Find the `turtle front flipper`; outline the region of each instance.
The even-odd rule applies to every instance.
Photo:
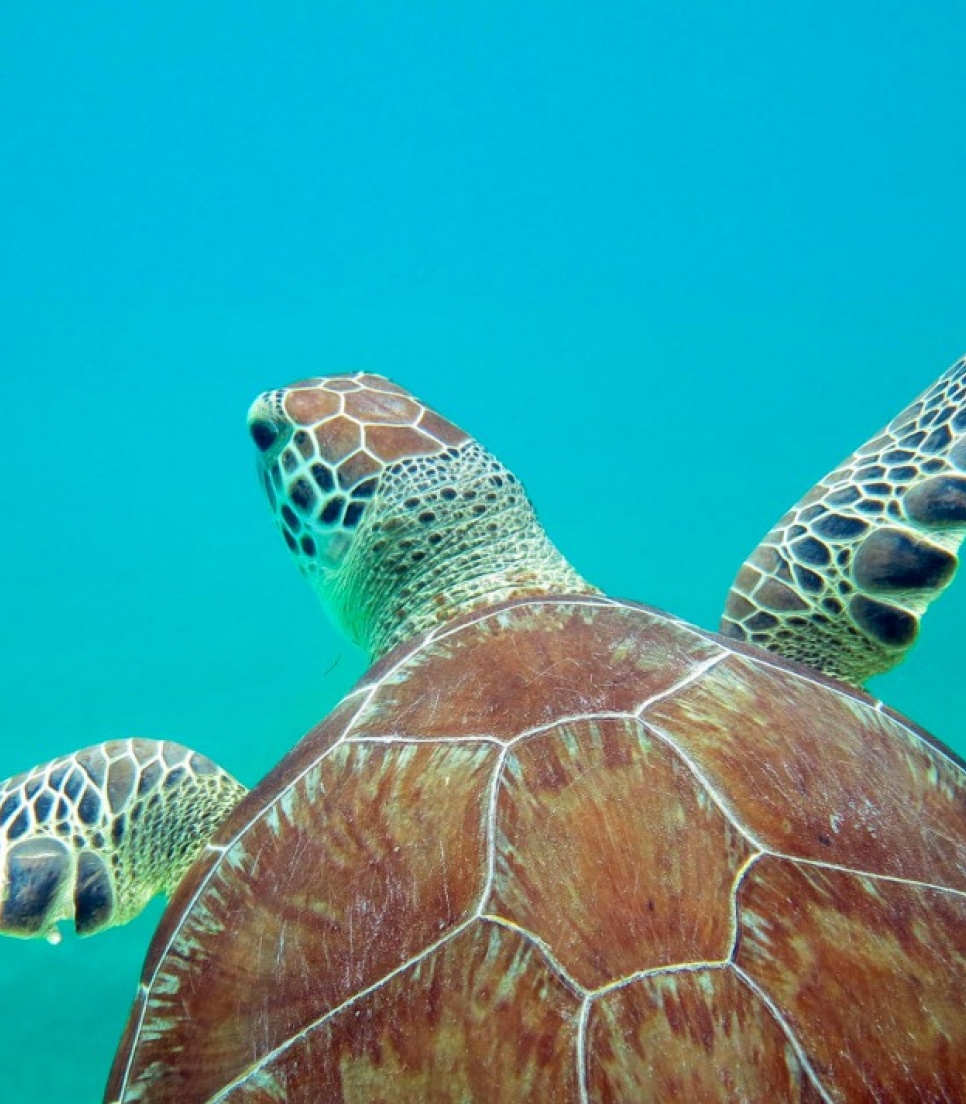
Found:
[[[881,432],[828,475],[782,518],[743,565],[729,593],[720,628],[723,634],[757,645],[857,686],[901,662],[916,638],[921,616],[951,581],[958,563],[957,552],[966,534],[966,361],[963,357]]]
[[[219,824],[245,793],[245,788],[208,758],[173,742],[129,739],[107,742],[61,757],[0,783],[0,934],[58,940],[57,922],[72,919],[79,934],[85,935],[131,920],[157,892],[170,893]]]

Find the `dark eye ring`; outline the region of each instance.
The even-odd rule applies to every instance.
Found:
[[[271,422],[261,419],[254,419],[250,425],[250,433],[257,448],[262,452],[266,452],[277,442],[279,435],[279,428]]]

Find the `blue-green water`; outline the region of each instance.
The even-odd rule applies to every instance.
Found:
[[[167,4],[157,11],[8,3],[0,20],[3,414],[0,776],[88,742],[128,734],[175,738],[209,753],[251,784],[362,672],[361,657],[341,641],[290,564],[257,488],[243,414],[257,391],[306,375],[364,367],[393,376],[479,437],[524,479],[551,534],[582,572],[612,593],[644,600],[713,627],[736,566],[778,514],[966,350],[961,46],[966,21],[956,4],[884,13],[880,4],[818,5],[794,20],[766,5],[605,5],[448,6],[296,5],[274,13],[264,6]],[[125,930],[58,946],[0,941],[0,1100],[18,1103],[97,1100],[159,907]],[[872,689],[966,752],[966,689],[962,661],[966,579],[930,614],[914,657]]]

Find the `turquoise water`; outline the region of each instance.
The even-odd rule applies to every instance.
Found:
[[[416,15],[406,5],[295,5],[282,14],[243,5],[165,5],[162,13],[10,3],[0,19],[3,245],[0,286],[5,411],[0,489],[4,586],[0,599],[0,776],[89,742],[129,734],[174,738],[203,750],[252,784],[362,673],[363,659],[335,633],[290,564],[258,489],[243,415],[256,392],[307,375],[366,367],[392,376],[483,440],[524,480],[552,536],[583,573],[613,594],[645,600],[712,627],[738,563],[783,510],[966,350],[961,38],[966,22],[956,5],[930,5],[929,17],[863,4],[815,6],[795,23],[760,4],[725,17],[717,5],[611,5],[591,18],[581,5],[450,6]],[[125,930],[58,946],[0,941],[0,1100],[21,1103],[97,1100],[159,906]],[[966,682],[961,671],[966,580],[930,614],[914,656],[872,689],[966,753]]]

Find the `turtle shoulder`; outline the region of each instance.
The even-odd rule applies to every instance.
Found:
[[[172,900],[148,956],[139,996],[113,1071],[108,1100],[231,1100],[233,1088],[264,1100],[596,1100],[667,1095],[684,1075],[688,1099],[712,1099],[723,1067],[731,1069],[741,1098],[843,1100],[873,1081],[901,1099],[926,1081],[954,1085],[966,1077],[963,1038],[960,996],[966,981],[966,774],[956,759],[865,695],[642,606],[591,597],[521,600],[472,615],[391,652],[240,804]],[[880,1013],[885,989],[892,993],[888,1024]]]

